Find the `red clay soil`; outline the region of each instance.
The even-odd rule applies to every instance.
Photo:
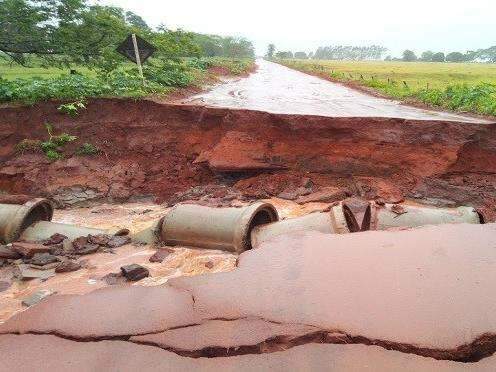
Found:
[[[0,109],[0,190],[7,193],[54,197],[63,204],[81,200],[122,200],[147,195],[159,201],[177,200],[177,193],[184,193],[194,187],[219,188],[219,194],[232,190],[248,198],[256,198],[295,193],[294,197],[328,186],[339,187],[351,194],[371,199],[378,198],[394,203],[411,197],[439,205],[471,205],[481,209],[487,220],[496,220],[496,125],[433,121],[429,122],[388,118],[335,118],[311,116],[272,114],[253,111],[166,104],[145,100],[98,99],[89,101],[88,108],[74,119],[57,111],[58,103],[49,102],[29,107],[5,107]],[[51,163],[41,151],[16,153],[16,145],[24,139],[46,140],[48,136],[43,124],[48,122],[53,124],[55,134],[66,133],[78,136],[78,140],[63,147],[64,159]],[[75,156],[75,150],[84,143],[94,144],[102,150],[102,154],[91,156]]]

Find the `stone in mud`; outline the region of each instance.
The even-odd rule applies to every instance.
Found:
[[[107,242],[107,246],[111,248],[116,248],[122,246],[131,242],[131,238],[128,236],[112,236],[110,240]]]
[[[304,187],[299,187],[297,188],[292,188],[286,189],[281,193],[278,196],[279,198],[289,200],[295,200],[300,197],[310,194],[311,190],[308,189]]]
[[[45,280],[51,277],[55,276],[55,270],[53,269],[44,270],[40,270],[32,268],[28,265],[24,264],[17,265],[17,271],[16,275],[19,279],[24,280],[38,279]]]
[[[31,295],[23,299],[22,302],[23,305],[29,307],[34,305],[38,303],[42,300],[56,293],[57,292],[47,289],[43,289],[38,291],[37,291]]]
[[[46,245],[52,245],[61,244],[66,238],[67,240],[67,236],[63,235],[64,234],[54,233],[49,239],[45,240],[43,244]]]
[[[57,273],[63,273],[76,271],[80,269],[81,267],[81,263],[77,261],[67,259],[59,263],[55,269],[56,274]]]
[[[33,255],[33,256],[29,261],[30,264],[38,266],[43,266],[48,264],[55,263],[59,262],[61,260],[59,258],[49,253],[37,253]]]
[[[86,243],[82,248],[75,251],[75,254],[78,255],[86,255],[91,254],[97,252],[100,248],[100,246],[96,244],[92,244]]]
[[[11,284],[10,282],[4,281],[0,281],[0,292],[2,292],[8,289],[9,287],[10,289]]]
[[[50,263],[43,265],[28,264],[30,265],[28,266],[34,269],[41,270],[49,270],[54,269],[58,266],[58,262],[52,262],[54,263]]]
[[[7,264],[8,262],[6,259],[0,258],[0,268]]]
[[[342,200],[346,198],[351,195],[348,191],[341,188],[333,187],[326,187],[318,191],[305,196],[301,196],[296,199],[296,203],[303,204],[313,202],[331,203]]]
[[[45,246],[42,244],[37,243],[19,242],[15,242],[13,243],[12,244],[12,249],[17,252],[23,256],[28,258],[32,258],[36,253],[46,253],[50,252],[50,247]]]
[[[97,235],[88,235],[87,240],[89,243],[104,246],[108,243],[111,237],[110,235],[104,234],[99,234]]]
[[[122,276],[122,273],[109,273],[101,278],[101,280],[105,282],[106,284],[111,285],[123,284],[126,280],[126,278]]]
[[[122,275],[128,279],[130,281],[137,281],[149,276],[149,270],[146,268],[140,265],[136,264],[132,264],[130,265],[122,266],[121,269]]]
[[[0,258],[5,259],[18,259],[22,257],[20,253],[15,250],[10,246],[2,245],[0,245]]]
[[[163,262],[164,259],[173,252],[173,250],[168,248],[160,248],[149,258],[149,262],[159,263]]]
[[[72,246],[74,250],[78,251],[84,248],[85,245],[88,244],[88,237],[82,236],[77,238],[72,241]]]
[[[214,263],[211,261],[209,261],[205,263],[205,267],[209,269],[212,269],[214,267]]]

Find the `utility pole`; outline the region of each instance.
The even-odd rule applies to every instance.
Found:
[[[136,34],[133,33],[132,36],[132,40],[135,53],[136,62],[138,66],[139,72],[140,75],[142,80],[143,86],[146,86],[145,81],[142,69],[141,61],[137,43]]]

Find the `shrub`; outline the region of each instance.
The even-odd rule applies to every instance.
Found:
[[[91,155],[95,155],[99,153],[101,151],[96,146],[90,143],[84,143],[81,147],[76,150],[76,155],[82,156],[86,155],[90,156]]]
[[[86,107],[85,103],[82,100],[74,102],[65,104],[61,104],[58,108],[58,110],[71,116],[71,117],[75,117],[79,115],[79,110],[81,109],[85,109]]]

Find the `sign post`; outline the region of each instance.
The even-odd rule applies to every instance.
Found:
[[[155,52],[156,48],[145,40],[134,34],[131,34],[118,46],[117,51],[118,52],[133,62],[137,64],[140,76],[142,80],[143,85],[146,84],[143,73],[142,64]]]
[[[146,86],[142,68],[140,56],[137,42],[136,35],[134,33],[131,35],[134,49],[136,62],[137,63],[139,72],[142,79],[143,85]]]

